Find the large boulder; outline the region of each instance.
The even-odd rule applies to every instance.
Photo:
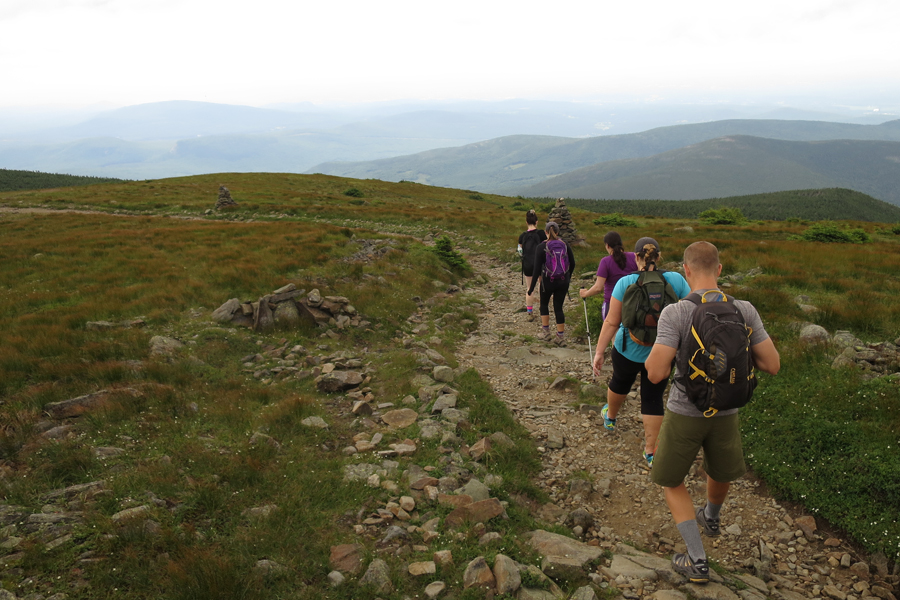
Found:
[[[464,589],[475,587],[490,590],[494,589],[495,585],[495,577],[484,557],[477,557],[469,563],[464,572],[463,577],[463,585]]]
[[[826,329],[818,325],[812,324],[808,324],[801,329],[799,337],[800,341],[805,344],[819,344],[831,342],[831,337]]]
[[[535,550],[544,557],[542,569],[545,573],[553,577],[566,579],[575,578],[586,575],[584,570],[588,564],[601,556],[603,551],[601,548],[589,545],[567,537],[542,530],[538,530],[528,533],[524,536]]]
[[[274,318],[269,303],[269,295],[260,299],[257,305],[254,317],[253,329],[256,331],[266,331],[272,328],[274,324]]]
[[[162,336],[153,336],[150,340],[150,352],[151,356],[170,357],[174,355],[179,349],[183,347],[183,343],[173,338]]]
[[[301,316],[296,304],[292,301],[283,301],[285,302],[278,303],[274,312],[273,317],[274,323],[280,326],[295,326],[301,321]]]
[[[363,547],[358,544],[342,544],[331,547],[330,558],[330,565],[332,569],[346,573],[357,574],[361,569],[362,565]]]
[[[360,587],[367,587],[379,593],[386,593],[393,590],[393,585],[391,581],[389,568],[386,562],[381,559],[375,559],[370,564],[364,575],[359,581]]]
[[[344,391],[358,387],[363,382],[364,378],[359,372],[353,371],[333,371],[333,372],[321,375],[315,380],[318,390],[325,393],[332,393]]]
[[[212,319],[217,322],[226,323],[231,321],[235,313],[239,311],[241,307],[240,301],[236,298],[232,298],[227,301],[218,308],[212,313]]]

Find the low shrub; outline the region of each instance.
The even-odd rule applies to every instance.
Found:
[[[871,242],[871,238],[863,229],[842,229],[832,223],[826,222],[818,223],[810,227],[797,238],[804,241],[809,241],[829,243],[866,243]]]
[[[609,227],[637,227],[638,225],[637,221],[626,217],[619,213],[613,213],[599,217],[593,221],[594,224],[599,226],[601,225]]]
[[[698,219],[705,224],[712,225],[736,225],[744,223],[746,219],[741,210],[737,208],[722,207],[718,209],[710,209],[702,212],[698,215]]]
[[[349,197],[360,198],[364,197],[364,193],[357,188],[353,187],[354,188],[350,188],[344,192],[344,195]]]
[[[471,267],[461,254],[453,249],[453,243],[447,235],[436,238],[433,250],[438,257],[455,271],[460,272],[471,272]]]

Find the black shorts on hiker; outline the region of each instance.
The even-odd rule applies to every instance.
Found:
[[[611,360],[613,368],[613,374],[607,385],[609,390],[616,394],[626,395],[630,392],[638,374],[642,377],[640,390],[642,415],[661,416],[665,415],[663,397],[668,381],[667,379],[655,384],[649,380],[644,363],[638,363],[630,360],[620,353],[613,347],[611,354]]]

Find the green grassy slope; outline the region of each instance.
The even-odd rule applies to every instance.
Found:
[[[0,193],[0,207],[35,208],[39,213],[0,210],[0,477],[0,504],[21,506],[25,515],[46,512],[48,490],[103,479],[108,489],[75,497],[62,508],[85,515],[43,539],[29,531],[0,547],[0,585],[9,590],[28,578],[45,598],[62,591],[72,599],[217,598],[362,598],[354,586],[332,591],[327,579],[330,546],[343,543],[363,543],[366,560],[382,556],[397,574],[411,561],[431,560],[435,545],[401,556],[378,552],[377,536],[357,533],[353,525],[397,495],[395,491],[342,481],[342,466],[355,461],[341,453],[365,427],[349,410],[350,399],[320,394],[310,378],[257,377],[256,355],[301,346],[293,359],[299,369],[311,369],[304,356],[358,356],[374,376],[369,384],[377,402],[398,402],[415,392],[416,355],[401,342],[416,324],[406,321],[425,301],[434,315],[457,315],[421,336],[453,366],[469,320],[478,322],[479,309],[465,290],[453,296],[437,293],[450,285],[495,287],[489,279],[465,279],[420,242],[426,234],[448,233],[459,246],[516,265],[515,240],[525,224],[522,201],[453,189],[322,176],[220,173],[216,175]],[[830,348],[811,350],[799,342],[794,322],[812,320],[831,330],[847,329],[866,341],[894,340],[900,330],[900,282],[895,271],[900,237],[873,223],[847,223],[871,233],[874,243],[834,246],[793,240],[806,226],[796,222],[755,222],[746,226],[707,226],[686,218],[653,218],[621,230],[626,240],[652,234],[671,258],[699,238],[718,245],[726,275],[759,267],[763,273],[730,290],[757,306],[783,357],[782,375],[765,378],[746,414],[747,461],[780,494],[831,520],[866,546],[895,558],[900,536],[900,458],[894,450],[900,419],[900,385],[850,368],[832,370]],[[455,432],[468,446],[498,430],[508,435],[516,446],[491,450],[487,469],[504,477],[491,493],[508,502],[508,519],[496,524],[504,553],[522,563],[540,562],[521,542],[522,533],[538,526],[528,510],[549,500],[528,480],[542,469],[536,442],[472,370],[453,383],[471,418]],[[325,334],[314,326],[260,333],[210,322],[210,311],[230,297],[255,299],[287,283],[349,298],[371,324]],[[103,408],[65,422],[71,429],[47,440],[45,404],[101,390],[114,390]],[[485,552],[473,527],[462,536],[440,535],[440,549],[451,549],[455,561],[437,573],[458,591],[467,561]],[[573,207],[573,218],[590,246],[575,248],[578,265],[596,264],[606,229],[589,223],[594,214]],[[156,334],[180,338],[186,345],[170,360],[151,357],[148,343]],[[441,438],[422,442],[412,461],[443,471]],[[358,262],[346,260],[360,249],[359,239],[392,241],[393,251]],[[421,584],[403,576],[380,598],[399,600],[421,592]],[[221,183],[229,186],[238,207],[209,214]],[[143,317],[144,327],[91,330],[87,322],[128,320]],[[145,506],[145,514],[132,523],[112,520],[120,510]],[[243,511],[272,504],[280,508],[271,519],[253,519]],[[266,577],[253,568],[261,558],[287,567]],[[383,444],[419,435],[418,427],[387,433]],[[792,299],[807,294],[820,312],[805,314]],[[302,423],[310,415],[328,418],[329,429],[314,429]],[[450,508],[429,504],[418,510],[441,519]],[[46,213],[71,206],[112,214]],[[46,545],[65,531],[72,535],[53,550]],[[93,448],[120,448],[114,456],[97,457]],[[261,363],[274,371],[275,357]]]
[[[564,174],[522,191],[527,196],[562,196],[580,198],[653,199],[700,199],[809,188],[846,187],[894,204],[900,204],[900,142],[854,141],[791,142],[744,136],[729,136],[646,158],[602,163]]]

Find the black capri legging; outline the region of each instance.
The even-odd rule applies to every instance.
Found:
[[[664,416],[664,409],[663,396],[668,382],[667,378],[655,384],[649,380],[644,363],[639,363],[632,361],[624,356],[614,347],[611,352],[611,360],[613,367],[613,374],[608,383],[609,390],[616,394],[625,395],[629,393],[637,375],[641,374],[641,414],[645,415]]]
[[[563,308],[563,304],[567,294],[568,287],[552,290],[545,290],[542,284],[540,291],[540,304],[539,313],[543,316],[549,316],[549,303],[552,296],[555,316],[557,324],[565,324],[565,318]]]

